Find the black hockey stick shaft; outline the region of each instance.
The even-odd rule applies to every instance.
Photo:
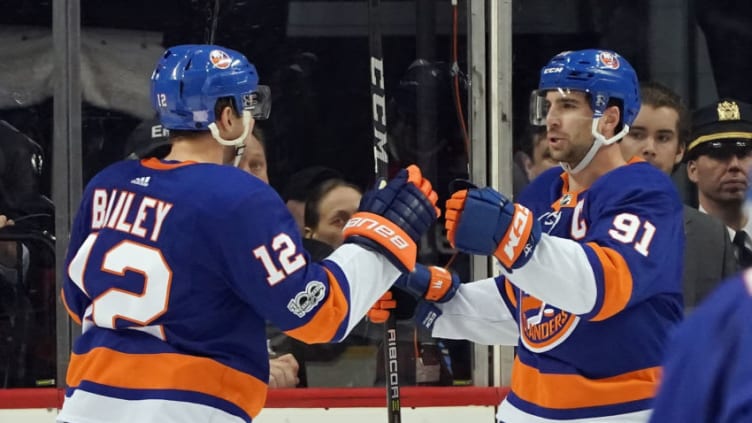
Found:
[[[220,0],[214,0],[214,4],[213,8],[209,10],[209,19],[207,24],[206,39],[206,44],[214,44],[215,37],[218,24],[220,3]]]
[[[374,167],[375,179],[388,178],[388,155],[386,149],[387,136],[386,115],[386,106],[380,13],[380,0],[369,0],[368,7],[369,29],[370,67],[370,81],[372,104]],[[385,323],[384,330],[384,369],[388,417],[389,423],[401,423],[400,389],[398,367],[397,342],[397,323],[394,309]]]

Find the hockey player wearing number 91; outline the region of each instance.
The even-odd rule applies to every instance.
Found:
[[[265,118],[269,111],[269,89],[259,84],[254,66],[239,52],[213,45],[186,45],[169,48],[161,57],[152,76],[152,100],[162,125],[170,131],[172,150],[165,158],[115,163],[94,177],[86,188],[71,233],[62,298],[73,320],[82,324],[82,334],[73,347],[66,379],[66,396],[58,421],[73,423],[104,422],[251,422],[265,404],[269,367],[264,326],[267,319],[297,339],[310,343],[340,341],[402,273],[415,267],[416,243],[435,221],[439,213],[435,205],[437,195],[415,165],[402,170],[381,189],[366,192],[357,211],[345,228],[345,243],[319,264],[312,262],[302,246],[297,225],[278,195],[264,182],[228,164],[237,159],[239,150],[256,119]]]
[[[515,203],[489,187],[456,192],[446,203],[446,225],[450,242],[463,252],[497,257],[502,266],[501,276],[460,285],[455,296],[443,303],[421,303],[418,315],[435,337],[470,340],[484,344],[518,345],[511,377],[511,391],[499,407],[497,418],[503,423],[572,421],[581,422],[645,422],[649,418],[651,402],[659,382],[660,366],[669,332],[682,318],[683,219],[681,202],[669,177],[643,160],[625,161],[616,142],[626,134],[640,107],[637,77],[627,60],[612,51],[588,50],[557,54],[542,70],[539,87],[532,97],[535,124],[545,124],[551,156],[565,169],[549,169],[532,182]]]

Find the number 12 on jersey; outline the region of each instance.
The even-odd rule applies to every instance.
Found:
[[[260,260],[267,273],[267,281],[271,287],[282,281],[286,277],[304,266],[306,262],[304,255],[298,252],[294,241],[285,233],[281,233],[273,238],[271,245],[271,252],[267,245],[261,245],[253,250],[255,257]],[[277,261],[283,269],[278,268],[273,259],[272,254],[277,255]]]

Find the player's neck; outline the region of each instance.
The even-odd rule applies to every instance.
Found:
[[[208,163],[223,164],[224,156],[224,148],[209,135],[208,136],[196,139],[180,138],[173,139],[171,151],[164,160],[187,161],[193,161],[201,163]]]
[[[711,215],[719,219],[727,226],[736,231],[741,229],[747,224],[747,217],[744,213],[742,205],[744,203],[734,204],[730,204],[727,202],[719,202],[699,192],[699,204],[707,214]]]
[[[608,146],[601,147],[592,160],[583,170],[575,174],[569,174],[569,187],[570,191],[580,191],[588,188],[599,178],[608,172],[627,163],[621,154],[619,145],[616,143]]]

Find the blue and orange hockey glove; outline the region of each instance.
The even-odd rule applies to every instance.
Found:
[[[412,165],[399,171],[396,176],[382,187],[370,190],[364,194],[359,209],[345,225],[343,231],[346,243],[355,243],[376,251],[388,258],[401,272],[409,272],[415,267],[417,252],[417,243],[421,237],[433,224],[441,213],[435,205],[438,197],[429,180],[424,179],[418,166]]]
[[[391,310],[393,310],[397,307],[397,303],[391,291],[387,291],[369,310],[367,314],[369,321],[380,324],[386,322],[390,316]]]
[[[457,191],[446,203],[446,219],[445,224],[448,238],[452,246],[464,252],[478,255],[495,256],[506,269],[513,269],[521,267],[530,259],[541,236],[541,228],[531,211],[523,206],[516,204],[492,188],[485,188]]]
[[[417,263],[414,271],[403,275],[395,282],[395,286],[409,293],[415,298],[432,302],[437,302],[442,303],[448,301],[455,295],[460,284],[458,275],[441,267],[435,266],[425,266]]]

